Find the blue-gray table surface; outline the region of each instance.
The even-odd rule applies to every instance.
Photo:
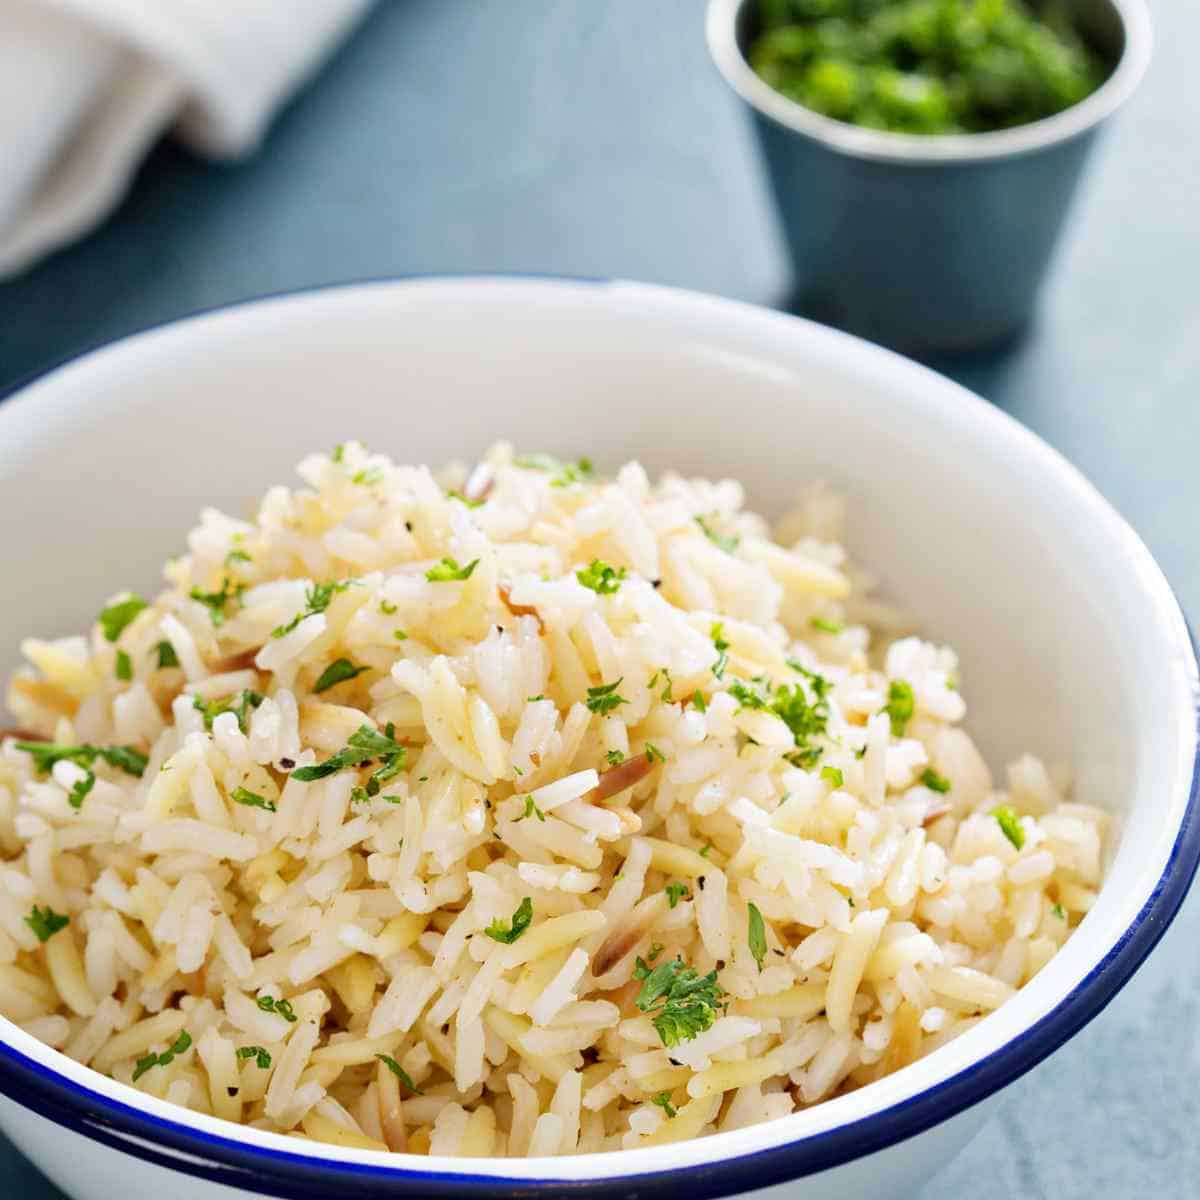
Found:
[[[788,270],[743,115],[706,60],[700,0],[537,0],[484,4],[474,0],[385,0],[314,84],[285,111],[257,156],[245,164],[213,167],[167,144],[153,154],[118,214],[92,238],[0,288],[0,391],[90,347],[187,313],[272,292],[410,272],[516,271],[616,276],[674,284],[772,305],[788,293]],[[937,365],[1032,427],[1081,468],[1144,535],[1193,616],[1200,612],[1200,111],[1194,76],[1200,9],[1185,0],[1157,0],[1155,60],[1141,91],[1104,140],[1074,212],[1035,326],[1024,341],[1003,353]],[[1152,959],[1100,1019],[1008,1092],[997,1120],[921,1194],[921,1200],[1182,1196],[1200,1191],[1198,965],[1200,902],[1193,898]],[[26,1200],[60,1195],[0,1137],[0,1195]]]

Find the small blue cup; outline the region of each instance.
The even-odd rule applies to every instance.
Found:
[[[1101,123],[1129,97],[1144,73],[1150,55],[1150,21],[1144,0],[1072,0],[1080,33],[1113,65],[1106,81],[1084,101],[1052,117],[1015,128],[978,134],[918,136],[881,132],[830,119],[783,97],[755,74],[744,53],[755,32],[756,0],[710,0],[707,19],[709,49],[721,74],[750,108],[797,278],[792,306],[805,314],[898,349],[917,354],[953,353],[993,346],[1013,338],[1027,324],[1083,166]]]

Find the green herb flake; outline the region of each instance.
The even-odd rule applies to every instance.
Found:
[[[321,763],[299,768],[292,772],[292,777],[302,782],[315,781],[378,758],[382,764],[369,778],[365,788],[366,798],[377,796],[382,786],[404,770],[408,749],[394,740],[394,725],[389,723],[382,734],[364,724],[351,736],[346,747]]]
[[[132,661],[128,653],[123,650],[118,650],[116,654],[115,665],[115,675],[117,679],[124,682],[128,682],[132,681],[133,675],[133,670]]]
[[[510,945],[516,942],[530,926],[533,916],[533,906],[531,897],[525,897],[515,911],[509,924],[505,924],[499,917],[494,920],[483,930],[487,936],[498,942]]]
[[[711,841],[707,841],[703,847],[698,852],[701,857],[708,858],[711,852],[714,847]]]
[[[338,443],[333,449],[331,453],[331,461],[337,464],[342,463],[344,459],[345,447],[345,443]]]
[[[71,746],[47,742],[19,742],[15,743],[17,749],[28,753],[33,757],[36,769],[41,773],[49,773],[56,762],[66,760],[89,770],[99,757],[112,766],[136,777],[141,777],[148,762],[147,756],[134,748],[127,746],[98,747],[90,744]]]
[[[1025,832],[1023,827],[1020,823],[1018,815],[1012,807],[1005,805],[1001,805],[991,810],[991,815],[995,818],[1007,840],[1019,851],[1023,846],[1025,841]]]
[[[814,616],[810,618],[810,627],[820,632],[835,636],[842,633],[846,627],[842,623],[818,616]]]
[[[465,566],[461,567],[453,557],[443,557],[440,562],[425,573],[425,578],[431,582],[440,582],[463,581],[469,579],[480,561],[477,557]]]
[[[84,800],[94,787],[97,777],[90,771],[86,771],[84,777],[76,782],[71,788],[67,798],[71,807],[77,810],[81,808]]]
[[[486,502],[483,500],[472,500],[456,490],[451,489],[447,493],[448,497],[457,501],[472,509],[482,506]]]
[[[598,559],[593,559],[589,566],[576,572],[576,577],[581,585],[601,595],[608,595],[616,593],[627,576],[627,571],[625,567],[616,568]]]
[[[718,654],[718,658],[712,669],[713,676],[719,680],[723,678],[729,660],[727,654],[730,644],[723,636],[723,622],[716,622],[711,625],[710,635],[714,648]]]
[[[951,789],[951,781],[930,766],[921,774],[920,781],[929,790],[942,794],[948,793]]]
[[[796,749],[786,757],[789,762],[805,769],[813,769],[824,750],[813,740],[825,734],[830,712],[828,698],[831,685],[827,679],[796,662],[788,661],[791,667],[804,676],[805,683],[776,685],[772,691],[769,680],[763,675],[750,681],[734,680],[727,689],[743,708],[770,712],[784,722],[792,733]]]
[[[424,1095],[422,1089],[416,1085],[410,1076],[394,1058],[386,1054],[376,1054],[376,1058],[383,1063],[392,1074],[412,1093],[416,1095]]]
[[[129,592],[126,597],[106,607],[101,613],[98,619],[105,639],[111,643],[116,642],[124,630],[148,604],[141,596]]]
[[[844,784],[844,775],[841,769],[828,765],[826,765],[821,768],[820,778],[829,783],[833,789],[841,788]]]
[[[727,1005],[724,989],[718,984],[715,969],[702,977],[680,957],[653,967],[639,957],[636,961],[634,977],[643,984],[634,1001],[639,1010],[651,1014],[653,1024],[665,1047],[669,1048],[692,1039],[713,1025],[717,1011]]]
[[[616,690],[623,681],[623,676],[610,684],[587,688],[586,706],[593,714],[604,715],[612,711],[621,705],[629,703],[627,699],[617,694]]]
[[[516,820],[522,820],[532,816],[536,817],[539,822],[545,822],[545,815],[535,802],[531,794],[524,797],[524,813]]]
[[[896,737],[902,737],[915,709],[915,701],[913,689],[907,681],[894,680],[889,684],[888,701],[884,709],[890,718],[892,735]]]
[[[695,521],[709,541],[730,555],[734,554],[740,543],[740,537],[733,535],[723,535],[710,524],[711,518],[707,519],[702,516],[695,516]]]
[[[180,666],[177,654],[170,642],[166,640],[159,641],[155,648],[158,669],[174,668]]]
[[[377,485],[383,481],[384,475],[383,470],[378,466],[360,469],[351,478],[351,482],[357,485],[372,487]]]
[[[620,764],[625,761],[625,755],[621,750],[613,749],[606,753],[606,760],[610,765],[615,766]]]
[[[237,804],[261,809],[267,812],[273,813],[277,811],[276,803],[267,799],[260,795],[249,791],[245,788],[239,786],[230,794],[230,798]]]
[[[260,706],[264,699],[261,694],[245,688],[238,696],[236,702],[231,696],[221,700],[207,701],[198,696],[193,696],[193,708],[202,714],[205,729],[211,731],[215,718],[227,712],[233,712],[237,718],[239,728],[243,734],[248,732],[249,713]]]
[[[321,674],[313,688],[314,693],[320,693],[336,685],[354,678],[369,669],[365,666],[355,666],[348,658],[340,657],[329,664]]]
[[[352,579],[341,581],[330,581],[310,586],[306,591],[305,608],[294,616],[290,621],[272,630],[271,637],[275,639],[281,638],[295,629],[303,620],[309,616],[324,612],[329,606],[334,596],[346,590],[356,581]]]
[[[185,1052],[192,1044],[192,1039],[189,1033],[185,1030],[180,1032],[176,1040],[168,1049],[160,1054],[149,1054],[137,1060],[132,1079],[134,1083],[148,1071],[157,1066],[167,1066],[174,1060],[176,1056]]]
[[[749,949],[756,962],[758,970],[761,973],[768,948],[765,931],[765,924],[761,912],[753,902],[749,902],[747,906],[748,918],[748,933],[747,937]]]
[[[229,551],[225,557],[224,564],[228,567],[232,567],[237,564],[244,563],[248,564],[252,562],[251,556],[243,549],[237,548]]]
[[[235,1054],[239,1060],[253,1059],[259,1069],[269,1069],[272,1064],[272,1056],[264,1047],[257,1045],[251,1045],[238,1048]]]
[[[387,600],[380,601],[379,610],[385,615],[394,615],[397,610],[397,605],[394,603]]]
[[[664,889],[668,902],[669,908],[674,909],[681,899],[690,898],[690,892],[687,884],[677,881],[673,881],[668,883]]]
[[[692,700],[693,705],[701,714],[706,713],[707,707],[707,703],[703,693],[698,689],[693,693]]]
[[[213,625],[218,626],[222,625],[226,619],[226,607],[230,601],[238,600],[245,589],[244,585],[237,584],[227,575],[223,580],[220,591],[206,592],[194,585],[189,592],[190,597],[207,608]]]
[[[667,1089],[656,1094],[651,1097],[651,1103],[656,1106],[662,1108],[668,1119],[672,1119],[677,1115],[677,1111],[671,1101],[671,1092]]]
[[[393,634],[394,639],[399,642],[402,642],[408,639],[409,635],[402,629],[396,629]]]
[[[1066,912],[1061,903],[1055,903],[1051,910],[1052,914],[1058,919],[1065,922],[1067,918]]]
[[[31,929],[38,939],[43,944],[69,924],[70,920],[68,916],[57,913],[48,905],[44,908],[40,908],[35,903],[30,914],[24,918],[24,923]]]
[[[265,1012],[276,1013],[290,1023],[296,1022],[297,1018],[291,1002],[285,999],[277,1000],[268,995],[256,998],[257,1008]]]
[[[647,957],[648,962],[653,963],[662,953],[665,947],[662,943],[653,942]]]
[[[656,747],[653,743],[647,742],[644,747],[644,752],[648,761],[652,763],[656,762],[665,763],[666,757],[661,750]]]

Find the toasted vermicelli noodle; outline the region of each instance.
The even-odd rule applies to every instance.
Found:
[[[553,1155],[659,1144],[779,1117],[902,1068],[983,1019],[1044,966],[1092,903],[1101,880],[1105,814],[1068,799],[1065,775],[1024,756],[999,787],[967,734],[954,652],[912,637],[839,544],[842,502],[816,485],[775,532],[743,508],[739,484],[667,477],[653,485],[636,462],[603,480],[589,466],[494,448],[476,469],[401,467],[350,442],[300,463],[302,490],[270,489],[251,523],[206,510],[154,602],[119,592],[86,637],[28,641],[8,699],[19,726],[0,751],[0,1011],[32,1035],[137,1089],[205,1113],[340,1146],[425,1154]]]

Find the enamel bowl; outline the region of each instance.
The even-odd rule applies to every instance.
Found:
[[[1016,422],[952,383],[895,355],[812,323],[724,300],[628,283],[485,278],[379,283],[270,300],[156,329],[64,367],[0,406],[0,499],[10,583],[0,597],[0,669],[11,670],[20,638],[82,630],[105,598],[123,586],[149,590],[206,503],[239,512],[307,452],[354,436],[402,461],[469,460],[497,438],[610,466],[635,456],[649,468],[739,477],[764,512],[781,512],[801,482],[818,474],[851,494],[850,546],[932,635],[961,651],[970,726],[994,766],[1024,749],[1075,765],[1078,795],[1117,813],[1115,849],[1100,898],[1066,946],[1017,997],[955,1041],[883,1081],[785,1119],[697,1141],[638,1151],[535,1160],[429,1158],[337,1149],[233,1125],[166,1105],[77,1064],[0,1019],[0,1129],[66,1192],[81,1200],[129,1193],[195,1200],[219,1196],[362,1197],[637,1197],[666,1186],[698,1199],[773,1190],[794,1199],[904,1195],[947,1163],[983,1122],[1001,1090],[1061,1045],[1106,1005],[1150,951],[1178,909],[1197,865],[1197,663],[1183,617],[1165,580],[1138,537],[1070,465]]]

